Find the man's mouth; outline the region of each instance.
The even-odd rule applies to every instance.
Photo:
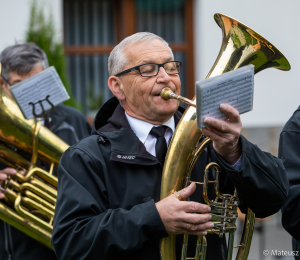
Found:
[[[161,88],[161,91],[157,93],[154,94],[154,96],[160,96],[160,94],[162,90]],[[172,89],[169,87],[173,92],[174,92],[173,89]]]

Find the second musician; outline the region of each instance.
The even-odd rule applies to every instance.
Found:
[[[9,89],[12,86],[20,82],[41,72],[49,66],[47,57],[44,51],[33,43],[25,43],[10,46],[3,50],[0,56],[0,61],[2,65],[2,72],[0,78],[0,87],[13,99]],[[28,259],[33,260],[55,260],[56,257],[53,251],[43,245],[19,230],[0,220],[0,260],[24,260]],[[73,108],[61,104],[57,106],[51,116],[51,122],[48,122],[44,125],[51,130],[55,134],[70,145],[75,143],[85,136],[90,134],[91,128],[83,114]],[[9,175],[16,175],[16,170],[8,167],[8,166],[0,162],[0,186],[4,184]],[[5,203],[3,199],[5,194],[0,191],[0,198],[1,202]],[[30,161],[31,155],[22,153],[22,156],[26,156]],[[0,125],[0,130],[6,126]],[[56,171],[53,173],[56,175]]]

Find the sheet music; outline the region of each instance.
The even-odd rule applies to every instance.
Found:
[[[25,80],[11,87],[10,90],[21,110],[25,118],[29,119],[33,118],[32,105],[29,105],[30,102],[35,103],[40,100],[44,100],[49,94],[50,96],[49,101],[55,106],[69,99],[69,96],[61,80],[54,67],[49,67],[36,75]],[[47,101],[43,101],[43,105],[45,110],[49,110],[51,107]],[[39,104],[35,105],[36,110],[36,114],[43,112]]]
[[[251,111],[253,107],[253,97],[254,75],[254,65],[249,65],[238,69],[206,80],[200,81],[196,83],[196,93],[197,97],[196,101],[197,107],[197,124],[199,128],[205,127],[204,118],[208,116],[219,119],[224,120],[228,117],[219,109],[220,103],[226,103],[238,110],[240,114]]]

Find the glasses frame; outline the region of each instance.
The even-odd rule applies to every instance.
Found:
[[[139,65],[123,71],[115,75],[117,77],[118,77],[127,73],[138,70],[141,76],[144,77],[149,77],[156,76],[158,74],[160,67],[163,67],[164,69],[164,65],[170,62],[178,62],[180,64],[179,68],[179,72],[173,73],[169,73],[165,72],[169,75],[179,74],[181,72],[182,62],[180,61],[169,61],[161,64],[153,63],[147,63]],[[141,74],[140,67],[144,65],[148,65],[151,64],[158,65],[158,69],[155,75],[148,76],[144,76]]]
[[[12,86],[9,82],[5,77],[2,76],[4,75],[0,75],[5,83],[9,85],[11,87]]]

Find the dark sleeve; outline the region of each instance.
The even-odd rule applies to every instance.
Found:
[[[282,208],[282,222],[283,226],[292,236],[298,240],[300,240],[300,176],[300,132],[283,131],[280,136],[279,149],[279,156],[282,160],[285,166],[290,185],[289,193],[287,200]]]
[[[79,140],[91,134],[91,126],[84,115],[79,111],[71,107],[67,107],[69,111],[71,116],[66,119],[67,122],[74,127],[76,134]],[[71,146],[73,144],[72,142]]]
[[[91,131],[92,129],[90,124],[85,117],[85,116],[81,115],[83,116],[81,120],[81,125],[80,123],[81,128],[80,131],[76,131],[78,132],[78,136],[80,140],[81,139],[91,134]]]
[[[269,153],[261,151],[257,146],[248,141],[245,137],[241,136],[242,152],[242,166],[241,170],[236,170],[224,160],[218,153],[217,156],[222,168],[227,172],[227,175],[236,189],[240,202],[239,207],[243,213],[247,213],[247,208],[249,208],[255,213],[257,218],[263,218],[273,214],[280,210],[287,197],[288,189],[288,181],[282,161]]]
[[[53,228],[52,244],[58,259],[116,259],[129,254],[141,248],[144,243],[159,239],[167,235],[160,218],[153,200],[134,206],[129,209],[110,207],[107,196],[105,183],[101,178],[102,172],[99,162],[94,162],[86,153],[74,148],[70,148],[64,154],[60,162],[59,169],[59,178],[58,195]]]
[[[8,166],[2,162],[0,160],[0,170],[4,170],[5,168],[10,167]]]

